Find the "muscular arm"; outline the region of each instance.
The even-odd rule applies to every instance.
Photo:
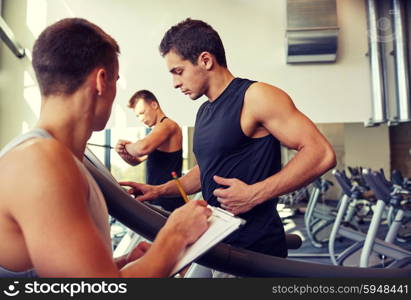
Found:
[[[180,214],[189,216],[191,212],[204,219],[203,225],[192,232],[184,231],[186,224],[180,219],[175,217],[163,227],[152,246],[142,258],[126,265],[123,269],[118,270],[111,256],[111,251],[104,243],[89,213],[86,201],[86,196],[88,192],[85,180],[78,168],[71,153],[62,145],[58,142],[53,140],[36,141],[20,152],[15,149],[7,158],[11,162],[7,170],[7,163],[4,168],[14,180],[10,181],[9,187],[2,190],[1,203],[6,203],[9,213],[18,225],[24,237],[30,259],[37,273],[43,277],[120,277],[124,276],[133,277],[157,277],[168,276],[182,250],[186,247],[188,243],[193,242],[206,227],[207,215],[204,215],[205,203],[201,205],[190,203],[191,207],[186,206],[180,210]],[[187,227],[195,226],[194,219]],[[24,183],[24,189],[20,188]]]
[[[159,124],[154,127],[153,131],[144,138],[134,143],[128,144],[125,147],[128,153],[132,155],[137,157],[146,155],[152,152],[168,139],[175,133],[177,129],[177,125],[164,122]]]
[[[153,185],[147,185],[129,181],[121,182],[119,183],[122,185],[131,187],[130,193],[136,195],[136,199],[140,201],[145,201],[155,199],[161,197],[172,197],[181,196],[174,180],[171,180],[163,184],[155,186]],[[195,193],[201,190],[200,170],[197,164],[185,175],[179,179],[186,193],[190,195]]]
[[[148,156],[146,155],[139,157],[135,157],[127,153],[128,154],[119,154],[122,159],[127,163],[132,166],[134,166],[138,165],[146,160],[147,160]]]
[[[139,157],[132,156],[132,155],[128,153],[126,149],[126,145],[131,144],[132,144],[132,142],[127,140],[119,140],[114,148],[114,149],[125,162],[133,166],[135,166],[146,160],[149,157],[146,155]]]
[[[307,184],[330,169],[335,166],[335,154],[330,144],[313,123],[303,114],[297,110],[289,96],[282,91],[266,84],[259,83],[256,87],[250,90],[250,100],[256,102],[252,109],[252,113],[258,122],[280,141],[284,146],[296,150],[297,154],[286,165],[281,171],[261,182],[256,184],[257,198],[261,201],[287,193]]]
[[[313,123],[295,107],[292,101],[286,93],[279,89],[264,83],[256,83],[251,86],[246,93],[243,111],[251,124],[257,124],[274,136],[286,147],[297,150],[297,155],[279,172],[258,183],[249,186],[235,179],[214,178],[218,183],[228,186],[228,189],[217,189],[214,193],[225,208],[236,214],[248,211],[257,204],[294,190],[308,183],[328,170],[335,166],[335,153],[325,137],[321,134]]]

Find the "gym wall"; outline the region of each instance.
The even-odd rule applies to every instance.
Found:
[[[369,64],[365,55],[368,49],[365,7],[363,0],[337,0],[338,25],[340,29],[337,63],[286,65],[285,57],[286,1],[258,0],[254,1],[238,0],[210,0],[206,2],[198,0],[180,0],[172,1],[162,0],[144,1],[124,0],[120,1],[102,0],[3,0],[3,16],[21,44],[30,50],[37,35],[45,26],[61,18],[74,16],[86,18],[102,27],[118,41],[121,47],[120,66],[121,79],[118,85],[118,95],[108,127],[119,127],[136,126],[136,119],[125,104],[135,90],[145,88],[153,91],[158,97],[165,111],[182,125],[193,125],[197,109],[204,99],[193,102],[172,87],[171,77],[167,71],[164,60],[158,53],[158,46],[164,32],[171,26],[187,17],[202,19],[210,23],[220,34],[225,46],[229,67],[236,76],[249,78],[270,83],[283,89],[292,97],[297,107],[318,124],[341,123],[358,123],[358,128],[371,116],[371,94]],[[15,136],[29,129],[34,124],[39,111],[40,99],[36,86],[29,58],[17,59],[4,44],[0,42],[0,147]],[[368,129],[350,131],[358,141],[368,138]],[[389,143],[388,133],[384,130],[378,130],[377,140]],[[378,161],[385,165],[389,164],[389,152],[379,154]]]

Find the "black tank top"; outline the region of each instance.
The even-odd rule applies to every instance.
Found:
[[[147,167],[146,177],[147,181],[147,184],[153,185],[157,185],[162,184],[172,179],[171,172],[175,171],[180,178],[182,170],[182,149],[174,152],[165,152],[156,150],[148,155],[146,167]],[[184,200],[181,198],[159,198],[154,200],[150,201],[150,203],[162,206],[165,210],[171,211],[184,204]]]
[[[243,133],[240,123],[240,119],[245,93],[248,87],[254,82],[246,79],[235,78],[217,99],[213,102],[207,101],[199,108],[196,119],[193,145],[193,149],[201,172],[201,186],[204,199],[211,205],[219,207],[219,203],[213,193],[215,189],[221,187],[213,179],[214,175],[229,178],[236,178],[248,184],[252,184],[263,180],[279,171],[281,167],[281,160],[280,143],[272,134],[259,138],[250,138]],[[241,228],[226,239],[225,242],[237,246],[272,255],[285,257],[287,253],[283,226],[280,218],[276,210],[277,199],[272,199],[264,202],[246,213],[239,215],[247,221],[246,225]]]

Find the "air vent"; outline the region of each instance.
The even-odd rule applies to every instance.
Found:
[[[336,62],[338,40],[338,33],[336,7],[336,0],[287,0],[287,30],[286,34],[287,50],[287,63]]]

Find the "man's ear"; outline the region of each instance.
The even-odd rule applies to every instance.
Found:
[[[208,52],[206,51],[205,51],[201,53],[200,54],[198,58],[198,65],[202,66],[206,71],[211,70],[214,64],[214,56]]]
[[[151,105],[153,109],[158,109],[159,108],[159,104],[155,101],[153,101],[149,104]]]
[[[101,68],[97,70],[96,77],[96,87],[97,93],[100,97],[102,95],[106,88],[107,77],[107,73],[105,69],[103,68]]]

